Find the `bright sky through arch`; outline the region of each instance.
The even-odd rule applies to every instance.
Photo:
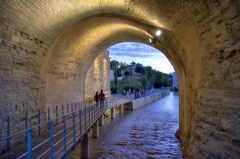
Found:
[[[109,51],[111,60],[116,60],[120,62],[125,62],[129,64],[133,61],[137,63],[141,63],[145,66],[151,66],[152,68],[165,73],[170,73],[174,72],[173,66],[171,64],[167,58],[163,53],[156,49],[148,45],[142,43],[130,42],[124,42],[112,46],[107,49]]]

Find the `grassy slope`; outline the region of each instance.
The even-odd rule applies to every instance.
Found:
[[[127,78],[123,79],[125,80],[119,81],[118,80],[117,89],[118,91],[122,91],[124,88],[125,87],[129,86],[130,88],[133,87],[138,89],[142,89],[144,88],[141,82],[139,82],[139,81]],[[114,87],[114,83],[115,82],[111,81],[111,87]],[[129,79],[129,83],[128,85],[128,81]]]

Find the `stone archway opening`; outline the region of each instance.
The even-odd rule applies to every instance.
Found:
[[[90,64],[97,54],[113,44],[125,41],[134,41],[148,43],[148,39],[154,37],[156,29],[163,29],[163,36],[156,38],[156,44],[151,44],[164,52],[176,69],[180,83],[180,136],[183,146],[185,157],[191,158],[196,156],[210,158],[222,157],[237,158],[239,154],[239,91],[240,87],[239,72],[240,51],[239,38],[239,2],[226,0],[216,1],[204,1],[198,0],[189,2],[182,0],[171,1],[159,0],[144,0],[140,1],[126,0],[87,0],[73,1],[69,0],[61,1],[5,1],[0,1],[0,22],[1,70],[0,74],[1,88],[1,114],[10,115],[14,125],[18,125],[25,111],[29,110],[33,118],[37,110],[44,112],[45,107],[66,103],[70,101],[81,100],[84,95],[84,79]],[[2,116],[0,125],[5,125],[6,118]]]
[[[116,15],[103,14],[101,15],[85,18],[63,33],[58,39],[53,46],[46,62],[46,67],[42,69],[42,76],[46,81],[46,88],[45,92],[46,96],[46,106],[49,107],[66,103],[83,100],[85,96],[85,79],[88,70],[96,57],[102,52],[112,45],[126,41],[133,41],[148,44],[159,50],[162,50],[173,65],[177,73],[180,83],[180,127],[180,138],[183,143],[187,141],[184,136],[188,134],[189,118],[186,96],[188,83],[186,83],[186,70],[184,62],[184,51],[179,42],[168,29],[151,26],[136,22],[126,18]],[[158,29],[162,31],[162,36],[156,36],[155,34]],[[149,39],[155,39],[154,43],[149,44]]]
[[[147,43],[149,38],[153,38],[157,29],[163,29],[162,38],[156,38],[156,43],[152,45],[165,53],[174,66],[180,83],[180,136],[186,158],[198,157],[203,158],[222,158],[227,157],[237,158],[239,154],[239,94],[240,84],[239,71],[240,51],[239,38],[239,2],[226,0],[218,1],[204,1],[198,0],[189,2],[182,0],[171,1],[159,0],[144,1],[122,0],[107,0],[51,1],[5,1],[0,1],[0,48],[1,114],[1,125],[4,126],[6,120],[5,115],[10,115],[15,126],[24,121],[23,114],[27,109],[34,119],[37,109],[44,113],[46,107],[83,99],[84,95],[84,79],[91,62],[96,58],[97,54],[115,43],[126,41],[133,41]]]
[[[96,91],[100,91],[101,89],[105,90],[104,92],[106,93],[109,98],[109,88],[112,88],[112,85],[107,87],[104,87],[104,82],[108,82],[108,85],[111,80],[109,82],[109,76],[106,76],[105,70],[111,71],[110,70],[108,65],[108,68],[104,67],[104,62],[107,58],[108,61],[110,56],[111,60],[111,50],[108,49],[112,47],[121,44],[125,43],[123,42],[120,43],[117,43],[112,45],[107,48],[108,51],[104,51],[99,53],[99,54],[93,61],[90,67],[87,72],[87,74],[85,80],[85,98],[90,99],[94,97]],[[178,121],[179,113],[179,104],[178,100],[179,100],[178,96],[174,96],[171,93],[170,98],[173,98],[167,101],[170,103],[165,106],[164,106],[163,110],[169,113],[171,113],[171,124],[167,124],[168,126],[168,129],[171,128],[171,131],[166,131],[166,133],[170,134],[177,131],[179,127],[179,119]],[[99,143],[96,141],[91,141],[91,150],[95,153],[101,152],[101,154],[104,154],[108,152],[108,146],[103,148],[101,147],[100,149],[99,145],[105,144],[108,144],[109,140],[111,141],[109,144],[110,148],[111,143],[115,141],[109,137],[108,141],[100,140]],[[128,98],[133,99],[131,95],[129,96],[125,95],[127,96],[122,95],[122,90],[118,90],[118,94],[113,94],[113,96],[111,96],[112,100],[116,100],[120,95],[121,97],[119,98]],[[105,131],[101,131],[100,135],[101,133],[108,135],[106,136],[111,136],[112,130],[109,129],[109,133]],[[110,111],[105,113],[105,116],[110,118],[112,116],[111,115]],[[129,56],[131,55],[131,51],[128,47],[124,50],[128,51]],[[161,125],[162,123],[166,123],[168,119],[165,120],[159,123],[160,128],[161,130]],[[144,134],[144,131],[150,130],[147,128],[141,130],[141,134]],[[163,54],[158,50],[156,49],[154,53],[157,54]],[[136,43],[138,44],[145,45],[149,47],[153,48],[152,46],[141,43]],[[116,108],[116,112],[120,112],[119,113],[121,117],[121,111]],[[159,116],[165,117],[164,114],[159,113]],[[117,151],[115,148],[111,148],[113,152]],[[119,139],[119,144],[124,139]],[[138,53],[142,50],[138,50],[140,51],[132,56],[136,56],[136,54],[140,54]],[[158,58],[156,57],[153,58],[160,60],[160,56]],[[155,89],[156,93],[160,90],[159,89]],[[136,150],[131,150],[136,153],[137,151],[137,147]],[[127,61],[122,61],[117,58],[118,60],[122,62],[126,62]],[[118,151],[121,151],[121,147],[119,147]],[[116,50],[115,55],[119,54]],[[176,145],[172,147],[177,147],[178,144],[174,144]],[[120,54],[120,56],[124,56],[124,54]],[[137,124],[134,122],[130,121],[129,122],[133,123]],[[142,138],[147,138],[147,135]],[[140,147],[145,147],[145,144]],[[158,105],[163,105],[160,103],[158,103]],[[137,63],[139,62],[137,61],[133,61]],[[161,134],[165,134],[162,131]],[[128,143],[131,143],[130,139]],[[126,154],[130,153],[126,151]],[[98,145],[99,146],[92,146],[94,145]],[[148,140],[146,139],[141,139],[144,140]],[[173,135],[173,139],[174,137],[174,133]],[[171,136],[171,140],[173,140],[172,138]],[[145,50],[141,51],[144,52]],[[148,92],[152,93],[151,91]],[[110,124],[113,125],[113,123]],[[118,125],[115,126],[118,127]],[[108,156],[107,153],[106,156]],[[146,52],[149,53],[151,52]],[[139,57],[142,58],[144,57]],[[109,66],[109,61],[108,64]],[[118,128],[113,128],[116,129]],[[109,53],[109,57],[108,56]]]
[[[168,84],[166,78],[162,79],[165,76],[175,71],[172,65],[166,56],[158,49],[156,49],[153,45],[152,47],[150,41],[148,44],[144,43],[134,42],[127,41],[127,42],[118,43],[111,46],[107,49],[109,53],[110,60],[113,61],[111,60],[117,61],[117,65],[122,68],[120,69],[123,71],[127,71],[131,74],[136,73],[141,73],[137,75],[144,74],[144,69],[146,66],[150,66],[150,72],[152,69],[155,74],[153,74],[152,78],[157,78],[158,82],[162,82],[161,83],[157,83],[157,80],[156,83],[157,87],[158,87],[164,86],[163,83],[165,83],[165,87],[167,83],[169,88],[171,84]],[[160,77],[155,75],[159,73],[157,72],[162,73]],[[154,85],[153,83],[147,86],[149,88]],[[111,68],[113,71],[113,66]],[[123,72],[122,75],[124,76]],[[159,86],[157,84],[160,84]],[[132,63],[132,68],[131,66]],[[136,72],[135,71],[137,68]]]
[[[112,45],[98,55],[93,61],[87,72],[85,80],[85,101],[92,101],[96,91],[100,92],[100,89],[104,91],[107,97],[113,96],[117,94],[126,98],[132,99],[133,97],[131,93],[132,89],[138,90],[146,93],[142,93],[148,95],[159,92],[167,86],[172,92],[173,90],[178,97],[178,85],[177,76],[175,71],[173,67],[164,54],[159,50],[149,45],[151,43],[146,44],[137,42],[120,42]],[[111,60],[115,60],[118,64],[118,68],[113,68],[110,65]],[[144,73],[146,66],[150,66],[149,73],[151,77],[146,78],[147,74]],[[120,73],[119,77],[116,76],[116,70],[114,69],[118,69],[118,74]],[[117,79],[119,84],[114,84]],[[129,84],[130,79],[131,81],[134,84]],[[135,71],[136,67],[137,67],[138,71]],[[139,65],[140,68],[135,65]],[[128,74],[126,77],[126,71]],[[134,66],[131,64],[134,63]],[[128,92],[128,95],[125,93]]]

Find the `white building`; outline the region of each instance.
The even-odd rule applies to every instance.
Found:
[[[174,88],[178,88],[179,86],[176,74],[176,72],[173,72],[172,75],[172,87]]]

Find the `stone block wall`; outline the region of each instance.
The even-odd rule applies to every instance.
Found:
[[[240,154],[239,149],[240,151],[240,119],[239,121],[240,113],[240,90],[232,90],[210,89],[199,89],[197,94],[197,98],[196,102],[199,106],[194,118],[194,123],[192,131],[190,138],[190,145],[192,145],[190,149],[189,158],[195,158],[196,154],[210,158],[238,158]]]
[[[33,1],[1,0],[0,6],[0,128],[6,127],[6,116],[11,115],[10,119],[15,126],[24,120],[24,113],[29,110],[31,120],[35,119],[35,112],[40,109],[43,113],[46,106],[53,106],[78,101],[84,97],[85,74],[96,55],[109,46],[124,41],[136,41],[148,44],[164,52],[174,66],[178,76],[180,89],[180,136],[185,157],[190,158],[238,158],[240,152],[239,141],[239,127],[240,54],[240,31],[239,27],[240,17],[240,3],[236,0],[215,0],[211,1],[195,0],[190,1],[182,0],[174,0],[170,1],[162,0],[143,0],[139,1],[127,0],[104,0],[72,1],[68,0],[50,1]],[[156,37],[156,44],[149,44],[147,39]],[[154,36],[157,29],[162,29],[162,35],[158,37]]]
[[[165,91],[151,95],[144,97],[142,97],[138,99],[133,100],[129,103],[125,104],[125,109],[130,110],[138,109],[139,108],[143,106],[153,102],[160,99],[165,96],[169,95],[171,93],[169,92],[171,91],[167,90]]]
[[[204,12],[196,16],[197,21],[196,25],[199,30],[199,34],[198,38],[201,42],[202,47],[206,50],[202,52],[200,69],[201,76],[200,76],[194,80],[198,81],[198,86],[194,88],[194,93],[192,93],[192,105],[189,113],[191,117],[192,126],[190,129],[187,157],[190,158],[239,158],[240,154],[240,146],[239,142],[240,136],[240,86],[240,40],[239,23],[240,19],[239,4],[234,4],[233,1],[217,1],[213,3],[204,3]]]
[[[13,127],[19,126],[9,132],[12,134],[17,133],[25,126],[25,115],[27,111],[29,120],[33,125],[37,122],[36,119],[38,111],[39,109],[43,118],[45,115],[44,111],[45,101],[45,94],[44,96],[45,83],[40,77],[40,68],[43,61],[46,58],[49,47],[41,41],[34,37],[12,27],[0,22],[0,128],[1,126],[0,135],[0,139],[6,137],[6,131],[7,125],[7,116],[11,117],[10,118],[10,126]],[[2,151],[2,146],[5,146],[5,141],[0,143],[0,148]],[[14,138],[10,142],[15,144]],[[23,132],[18,136],[21,136],[25,133]]]
[[[105,52],[99,54],[94,60],[87,72],[87,74],[85,80],[85,98],[92,99],[93,99],[96,92],[97,90],[99,94],[102,89],[107,97],[110,96],[110,65],[109,54],[107,51],[103,51]]]

